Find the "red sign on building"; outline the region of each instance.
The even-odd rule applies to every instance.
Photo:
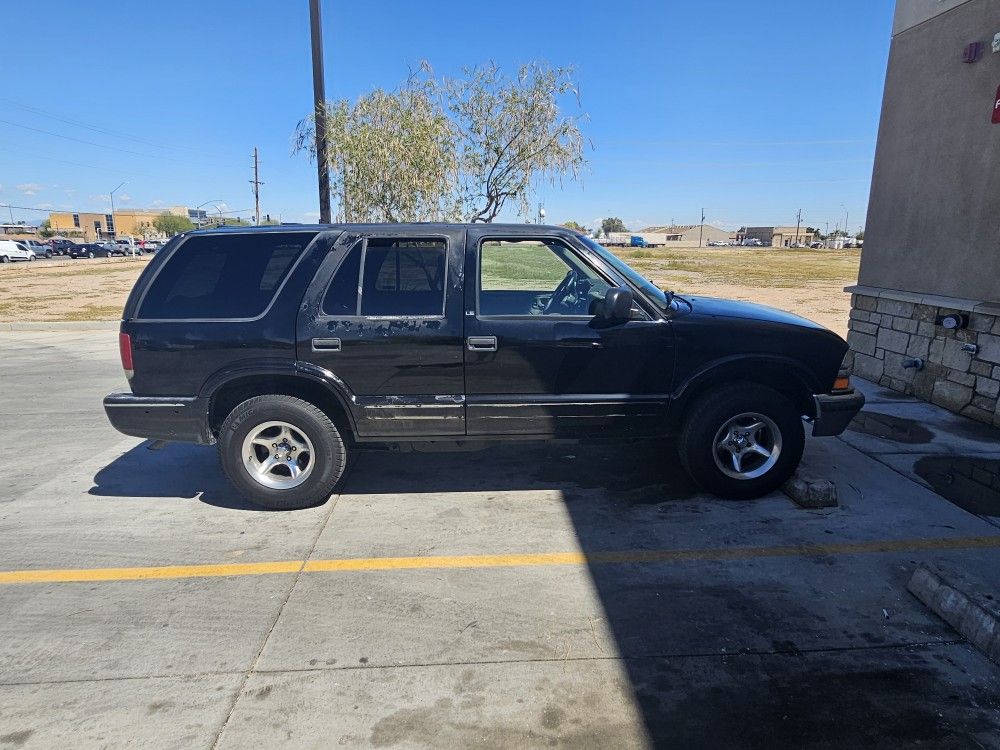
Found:
[[[1000,87],[998,87],[995,99],[994,104],[992,115],[992,124],[1000,124]]]

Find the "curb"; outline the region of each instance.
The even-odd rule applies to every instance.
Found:
[[[812,509],[818,509],[838,506],[838,499],[836,486],[832,481],[808,476],[797,471],[780,489],[801,508]]]
[[[111,320],[79,321],[0,322],[0,332],[34,331],[99,330],[118,330],[121,320]]]
[[[994,662],[1000,664],[1000,617],[977,604],[965,593],[953,587],[927,568],[919,567],[914,572],[907,586],[908,590],[918,599]]]

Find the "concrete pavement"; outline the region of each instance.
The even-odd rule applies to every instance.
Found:
[[[285,563],[278,573],[0,585],[0,748],[74,746],[212,747],[273,746],[689,746],[997,746],[1000,733],[1000,677],[995,667],[906,592],[906,580],[918,564],[970,571],[984,589],[1000,584],[1000,537],[989,513],[970,513],[848,443],[871,435],[808,442],[808,471],[837,481],[841,506],[819,511],[802,511],[780,493],[748,504],[721,501],[696,492],[664,446],[506,446],[468,453],[362,453],[355,456],[341,494],[319,508],[291,513],[260,512],[247,506],[227,487],[211,448],[173,444],[159,450],[111,431],[100,409],[100,396],[122,386],[114,331],[0,333],[3,431],[44,447],[37,459],[0,462],[0,572]],[[392,567],[381,561],[434,556],[434,567]],[[468,556],[513,556],[514,565],[467,565]],[[573,553],[526,564],[523,555]]]

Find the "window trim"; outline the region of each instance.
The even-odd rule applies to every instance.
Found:
[[[443,320],[447,318],[447,308],[449,289],[449,257],[451,248],[448,236],[440,234],[418,235],[414,234],[375,233],[363,235],[360,239],[362,246],[357,284],[358,296],[354,315],[337,315],[324,312],[323,303],[337,273],[348,256],[356,247],[357,243],[352,244],[345,254],[343,260],[331,274],[319,299],[318,310],[319,318],[325,320],[412,320]],[[429,315],[366,315],[361,313],[363,293],[364,272],[369,240],[377,240],[382,239],[398,241],[439,241],[443,242],[444,263],[441,314]]]
[[[481,310],[482,248],[484,243],[492,241],[535,241],[545,245],[547,241],[559,242],[585,266],[591,269],[595,274],[613,287],[621,285],[618,281],[591,262],[590,258],[584,255],[566,239],[557,235],[485,235],[478,240],[475,253],[476,267],[475,282],[475,315],[478,320],[582,321],[592,321],[595,315],[560,315],[556,314],[538,315],[482,315]]]
[[[135,306],[135,316],[129,320],[144,323],[238,323],[259,321],[269,314],[279,296],[299,265],[310,253],[317,241],[330,234],[327,230],[312,231],[269,232],[265,234],[285,235],[303,235],[313,233],[312,237],[305,245],[279,285],[275,289],[268,303],[260,314],[252,317],[172,318],[148,318],[140,316],[146,298],[160,274],[180,248],[194,237],[214,236],[255,235],[264,234],[258,231],[224,232],[215,232],[204,234],[179,234],[180,240],[164,258],[161,264],[145,286]],[[156,255],[157,260],[162,256]]]

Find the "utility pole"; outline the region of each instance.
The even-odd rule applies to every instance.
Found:
[[[259,189],[264,183],[259,180],[259,167],[258,150],[255,145],[253,153],[254,167],[254,179],[250,181],[253,186],[255,199],[255,225],[260,225],[260,214]]]
[[[705,218],[705,211],[703,207],[701,210],[701,222],[699,230],[699,248],[703,247],[702,246],[703,234]]]
[[[796,235],[795,244],[798,246],[799,242],[802,210],[800,208],[797,213],[797,218]]]
[[[331,222],[330,189],[326,132],[324,115],[325,89],[320,0],[309,0],[310,18],[315,125],[315,141],[320,212],[320,223],[327,224]]]
[[[844,225],[845,237],[845,241],[848,236],[848,225],[849,227],[848,221],[849,213],[847,208],[845,206],[845,221]]]

